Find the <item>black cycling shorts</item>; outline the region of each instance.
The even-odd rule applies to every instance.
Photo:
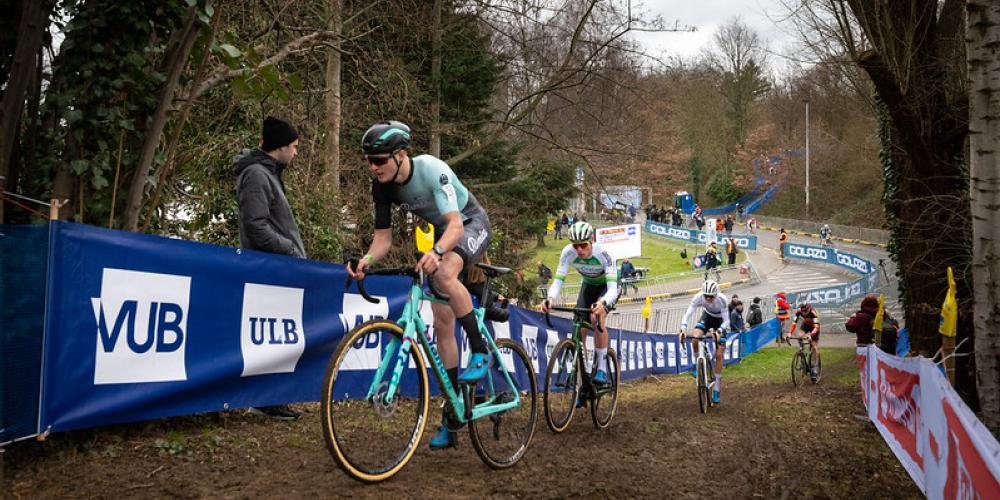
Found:
[[[575,308],[589,308],[601,298],[607,291],[607,285],[595,285],[582,283]],[[585,321],[590,322],[590,317],[581,313],[575,313],[576,321]]]
[[[711,329],[714,329],[720,332],[720,340],[724,340],[726,338],[720,330],[723,324],[723,318],[719,317],[715,317],[703,312],[701,317],[698,323],[696,323],[695,328],[701,330],[706,333]]]

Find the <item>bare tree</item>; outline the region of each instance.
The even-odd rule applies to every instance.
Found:
[[[338,37],[325,52],[327,57],[325,74],[326,84],[325,106],[326,114],[326,129],[325,154],[326,168],[324,174],[324,184],[335,193],[339,193],[340,187],[340,153],[341,109],[342,65],[340,39],[343,28],[342,16],[343,12],[343,0],[328,0],[328,23],[330,31]]]
[[[958,285],[959,314],[958,341],[968,339],[966,345],[973,344],[971,253],[971,219],[965,145],[968,129],[968,100],[963,37],[965,0],[911,1],[843,0],[799,0],[792,8],[804,27],[817,27],[818,38],[809,38],[813,48],[857,64],[870,79],[880,102],[885,134],[883,143],[887,220],[895,241],[889,246],[900,276],[905,317],[914,349],[929,356],[940,346],[939,309],[947,289],[945,267],[953,267]],[[956,389],[973,409],[978,406],[973,365],[966,357],[957,362]]]
[[[24,1],[18,31],[17,44],[14,53],[9,78],[6,83],[0,110],[0,147],[0,192],[5,188],[5,182],[8,175],[12,152],[19,136],[16,132],[25,101],[26,91],[35,74],[37,63],[37,56],[42,43],[43,34],[47,28],[47,20],[52,8],[52,1]],[[0,202],[0,222],[4,221],[4,204]]]
[[[969,142],[973,245],[973,280],[975,292],[974,316],[978,388],[984,421],[994,434],[1000,435],[1000,335],[1000,274],[1000,189],[1000,51],[996,48],[1000,42],[1000,3],[988,0],[968,0],[966,24],[967,57],[969,76]]]
[[[741,146],[744,142],[748,131],[752,103],[764,93],[770,86],[765,75],[766,57],[763,44],[758,34],[738,18],[732,19],[718,30],[714,36],[715,45],[721,54],[722,90],[729,104],[735,143]]]

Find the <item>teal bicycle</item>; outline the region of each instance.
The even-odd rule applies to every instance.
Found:
[[[486,376],[473,385],[452,386],[436,348],[428,339],[427,326],[419,314],[422,301],[447,301],[447,296],[434,290],[432,281],[428,280],[432,293],[423,291],[424,274],[412,269],[371,270],[366,274],[407,276],[412,279],[409,295],[400,319],[395,322],[379,319],[364,322],[345,334],[329,363],[322,387],[321,418],[326,445],[337,465],[351,477],[364,482],[378,482],[390,478],[406,465],[420,444],[428,417],[431,395],[425,360],[429,356],[443,404],[450,412],[450,421],[468,425],[473,447],[484,462],[493,469],[510,468],[523,457],[533,437],[535,428],[537,383],[533,367],[522,346],[510,339],[493,340],[484,324],[485,310],[481,307],[474,310],[479,328],[488,346],[491,366]],[[478,264],[487,276],[480,299],[481,305],[489,295],[490,279],[509,272],[507,268]],[[365,291],[363,279],[357,281],[359,293],[369,302],[378,303]]]

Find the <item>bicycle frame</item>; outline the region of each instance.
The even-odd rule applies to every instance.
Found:
[[[384,396],[385,403],[390,403],[397,394],[403,370],[407,369],[413,345],[418,342],[429,355],[434,374],[443,394],[451,404],[456,419],[462,423],[518,407],[521,402],[520,391],[515,391],[513,401],[498,403],[489,402],[467,409],[464,398],[460,397],[448,378],[446,369],[435,346],[430,343],[426,335],[427,326],[419,314],[419,307],[422,300],[442,302],[424,293],[417,280],[411,286],[408,299],[401,316],[396,323],[404,329],[404,336],[397,354],[393,355],[400,341],[393,338],[385,352],[365,398],[371,400],[379,389],[379,382],[392,364],[392,376]],[[488,344],[488,350],[502,369],[505,378],[510,387],[516,387],[491,335],[490,336],[484,322],[485,311],[481,306],[473,309],[479,330]],[[494,395],[493,375],[489,372],[484,380],[488,380],[490,395]]]

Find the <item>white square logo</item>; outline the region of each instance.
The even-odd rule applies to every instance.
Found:
[[[242,377],[267,374],[294,372],[298,361],[304,351],[305,345],[305,334],[302,318],[304,290],[300,288],[294,288],[250,283],[246,283],[244,289],[241,326],[241,350],[243,358]]]
[[[186,380],[185,351],[191,277],[105,268],[102,277],[100,297],[90,298],[97,326],[94,384],[138,383]]]

